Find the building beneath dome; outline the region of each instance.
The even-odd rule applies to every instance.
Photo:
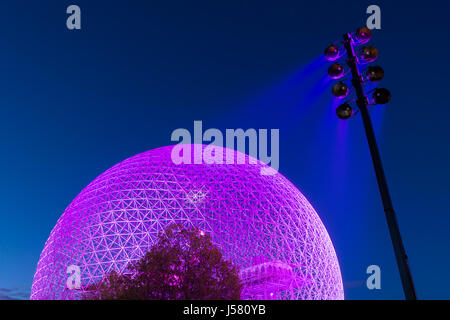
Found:
[[[267,300],[280,299],[284,296],[290,298],[294,298],[294,290],[298,288],[302,285],[301,279],[297,279],[295,274],[291,266],[278,260],[274,261],[265,261],[247,268],[241,271],[240,276],[243,286],[242,299],[247,300]]]

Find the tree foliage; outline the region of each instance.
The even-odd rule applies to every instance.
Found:
[[[230,262],[224,259],[219,248],[212,244],[210,236],[195,228],[186,228],[178,224],[172,224],[158,236],[157,242],[153,245],[148,253],[140,260],[130,265],[126,273],[120,274],[114,271],[109,273],[100,281],[90,286],[84,290],[82,299],[119,300],[169,300],[240,299],[242,286],[239,277],[237,268]]]

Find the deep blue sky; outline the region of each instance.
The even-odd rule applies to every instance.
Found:
[[[417,289],[420,298],[449,299],[450,278],[449,233],[450,158],[449,137],[450,101],[448,91],[450,34],[448,1],[429,1],[420,4],[409,1],[164,1],[39,1],[5,0],[0,3],[1,38],[0,51],[0,211],[0,298],[28,295],[40,252],[53,226],[71,200],[95,177],[116,163],[139,152],[170,144],[170,133],[177,128],[193,129],[193,120],[202,120],[205,128],[280,128],[280,171],[302,191],[319,213],[331,236],[339,259],[348,299],[401,299],[403,295],[360,117],[356,117],[344,123],[335,118],[329,84],[322,82],[328,65],[320,57],[325,46],[365,23],[367,5],[378,4],[382,11],[382,29],[375,33],[372,42],[380,51],[378,62],[386,70],[382,85],[392,90],[391,104],[374,108],[373,117],[387,176]],[[82,31],[68,31],[65,25],[66,7],[75,3],[82,8]],[[365,287],[366,267],[372,264],[380,265],[382,272],[382,290],[370,291]]]

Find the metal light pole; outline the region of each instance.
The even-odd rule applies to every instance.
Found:
[[[352,84],[355,89],[357,98],[356,103],[361,114],[371,155],[381,197],[390,234],[401,279],[404,293],[407,300],[417,300],[417,297],[406,253],[401,236],[391,198],[389,192],[371,120],[368,109],[369,101],[363,90],[364,81],[362,76],[358,67],[358,59],[355,54],[354,45],[355,45],[351,34],[347,33],[343,35],[344,41],[343,44],[347,54],[347,63],[350,69],[352,76]],[[353,114],[352,109],[348,103],[344,103],[337,112],[339,117],[342,119],[350,118]],[[333,90],[335,95],[339,97],[345,97],[348,93],[348,87],[341,81]],[[334,69],[330,68],[329,75],[336,79],[343,76],[343,68],[340,64],[335,64]],[[327,48],[331,60],[337,59],[339,51],[336,46],[331,46]],[[370,38],[371,32],[365,28],[359,28],[360,36]],[[381,69],[381,73],[375,81],[381,80],[384,73],[380,67],[375,67]],[[382,103],[386,103],[390,98],[390,96]],[[372,61],[376,58],[377,53],[375,51],[375,57]],[[385,91],[389,93],[386,89],[380,89]]]
[[[348,33],[344,35],[344,46],[346,50],[348,58],[347,63],[350,68],[352,75],[352,83],[356,91],[357,97],[357,105],[360,111],[363,121],[375,172],[389,230],[400,274],[405,296],[407,300],[416,300],[417,298],[410,269],[408,263],[408,258],[403,243],[389,191],[384,172],[371,120],[367,107],[368,100],[364,93],[362,85],[363,81],[357,65],[357,58],[354,52],[352,38]]]

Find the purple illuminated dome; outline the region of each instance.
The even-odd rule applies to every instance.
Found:
[[[82,288],[101,279],[103,275],[113,270],[124,271],[130,262],[141,258],[155,241],[158,233],[174,222],[197,227],[204,232],[211,234],[213,242],[221,248],[224,256],[240,267],[240,277],[244,284],[243,299],[343,299],[344,295],[340,269],[333,245],[325,228],[315,210],[298,189],[281,174],[261,175],[260,169],[267,166],[259,161],[255,164],[248,163],[249,157],[245,155],[246,164],[174,164],[171,159],[172,146],[166,146],[136,155],[110,168],[94,180],[73,200],[54,227],[42,251],[32,285],[31,299],[76,299],[80,297],[80,290],[68,287],[68,266],[79,267]],[[240,153],[223,148],[234,153],[235,157]]]

